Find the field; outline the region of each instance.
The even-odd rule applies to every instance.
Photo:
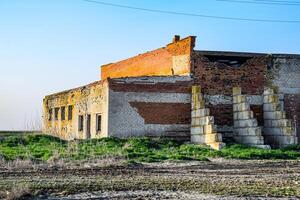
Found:
[[[267,150],[252,148],[234,144],[228,146],[220,151],[215,151],[206,147],[164,139],[137,138],[125,139],[109,138],[67,142],[47,135],[23,135],[7,136],[0,138],[0,195],[9,199],[16,196],[43,197],[58,199],[62,198],[69,199],[91,199],[95,197],[105,199],[132,199],[141,197],[151,199],[219,199],[254,198],[261,197],[265,198],[278,197],[300,197],[300,145],[278,150]]]
[[[41,134],[41,131],[0,131],[0,138],[2,138],[10,136],[18,136],[31,134],[32,135],[37,134]]]

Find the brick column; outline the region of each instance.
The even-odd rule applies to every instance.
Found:
[[[250,104],[246,101],[246,96],[241,94],[241,88],[239,87],[234,87],[233,90],[233,97],[234,129],[234,138],[236,142],[250,146],[252,146],[260,148],[270,148],[270,146],[264,144],[264,138],[262,135],[262,131],[261,127],[258,127],[257,120],[253,115],[253,111],[250,110]]]
[[[292,125],[292,120],[286,118],[286,113],[281,108],[279,100],[278,95],[274,93],[274,90],[269,88],[265,88],[264,93],[263,100],[264,122],[264,127],[263,134],[265,138],[266,142],[275,148],[279,148],[294,144],[297,144],[297,139],[296,132]]]
[[[205,107],[205,102],[203,96],[201,92],[201,87],[199,86],[192,86],[192,104],[191,119],[192,117],[191,124],[191,142],[197,144],[205,144],[210,146],[211,148],[219,150],[220,149],[225,145],[222,141],[222,136],[221,134],[216,132],[217,128],[214,124],[214,117],[209,115],[209,109]]]

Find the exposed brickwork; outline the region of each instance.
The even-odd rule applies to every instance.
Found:
[[[200,84],[203,88],[204,93],[213,95],[216,94],[221,94],[230,95],[232,87],[236,86],[240,86],[244,94],[262,94],[265,81],[265,76],[267,68],[269,62],[269,58],[265,56],[249,58],[242,66],[238,67],[234,67],[218,62],[212,62],[206,57],[195,51],[192,56],[194,69],[193,71],[194,75],[194,80],[196,84]]]
[[[178,81],[174,83],[157,83],[153,84],[145,83],[146,84],[138,83],[123,83],[115,81],[112,79],[110,80],[109,81],[110,89],[114,91],[133,92],[152,92],[171,93],[190,93],[191,82],[187,81]]]
[[[284,100],[285,104],[284,108],[286,112],[287,118],[294,120],[295,118],[297,121],[297,136],[299,141],[300,135],[300,100],[300,94],[287,94],[285,95],[284,96]]]
[[[78,131],[78,122],[79,116],[82,116],[85,121],[88,113],[91,117],[90,126],[92,127],[96,127],[96,115],[100,113],[103,121],[107,120],[107,113],[106,108],[108,105],[107,99],[108,83],[106,80],[94,82],[84,86],[46,96],[43,101],[43,132],[45,133],[54,135],[64,139],[83,139],[93,137],[93,138],[100,137],[104,137],[108,135],[107,128],[107,124],[101,124],[101,132],[97,132],[95,128],[93,128],[88,132],[86,128],[82,130]],[[55,118],[55,110],[57,110],[57,118]],[[66,109],[65,110],[64,114],[62,114],[62,108]],[[70,105],[72,109],[69,109]]]
[[[215,124],[220,125],[222,131],[230,131],[233,125],[232,95],[231,91],[233,87],[241,87],[243,94],[247,95],[247,100],[250,104],[251,118],[256,118],[259,126],[265,125],[263,118],[263,107],[261,103],[261,97],[265,86],[278,89],[279,93],[284,95],[284,103],[288,118],[292,119],[296,116],[298,127],[297,131],[300,139],[300,85],[299,72],[300,55],[291,55],[229,52],[199,51],[194,50],[195,37],[191,36],[183,39],[176,35],[172,42],[164,47],[118,62],[102,66],[101,71],[102,81],[98,81],[91,84],[45,97],[44,104],[44,125],[47,130],[53,129],[52,134],[58,132],[62,138],[69,138],[73,133],[75,138],[84,138],[83,131],[78,131],[78,116],[82,115],[85,117],[91,114],[91,126],[95,128],[97,115],[101,114],[103,123],[103,134],[92,132],[91,137],[116,136],[141,136],[146,134],[161,135],[172,132],[176,134],[189,133],[191,85],[200,85],[206,101],[205,107],[210,108],[210,115],[214,117]],[[69,106],[74,106],[74,118],[68,122],[64,120],[49,120],[49,110]]]
[[[215,124],[220,125],[225,125],[232,126],[233,124],[233,116],[232,105],[228,104],[212,105],[210,104],[206,107],[210,109],[210,112],[213,117],[214,115],[215,123]]]
[[[145,53],[139,55],[125,60],[110,64],[105,65],[101,67],[101,79],[103,80],[109,78],[131,77],[142,76],[164,76],[173,75],[188,74],[190,71],[190,55],[192,50],[194,46],[195,38],[193,37],[189,37],[169,44],[165,47],[152,51]],[[182,69],[173,68],[174,64],[174,56],[187,56],[184,60],[184,64],[180,66]]]
[[[214,116],[215,122],[218,125],[224,125],[233,126],[233,114],[232,105],[230,104],[225,104],[213,105],[209,104],[207,107],[209,108],[212,116]],[[263,126],[263,109],[261,105],[250,105],[250,107],[254,114],[254,117],[257,119],[258,123],[259,126]]]
[[[195,37],[191,36],[189,37],[188,37],[179,41],[180,42],[174,42],[168,45],[167,44],[167,49],[169,53],[175,56],[189,54],[189,56],[192,52],[195,45]]]
[[[145,124],[190,124],[190,119],[191,121],[190,114],[191,106],[187,103],[160,103],[138,102],[130,102],[130,105],[135,108],[136,108],[139,115],[144,118],[145,122]]]
[[[109,77],[114,78],[145,75],[172,75],[172,56],[165,48],[161,48],[156,50],[139,55],[119,62],[102,66],[101,69],[101,79],[103,80]]]

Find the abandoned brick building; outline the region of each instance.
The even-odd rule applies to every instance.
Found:
[[[101,66],[101,80],[95,82],[88,85],[46,96],[43,101],[43,132],[67,139],[75,139],[96,138],[114,136],[118,137],[141,136],[154,136],[173,137],[185,139],[189,138],[193,143],[204,143],[218,149],[223,146],[225,141],[230,139],[240,143],[264,148],[273,147],[280,147],[297,143],[300,136],[300,55],[250,53],[194,50],[195,40],[193,36],[182,39],[176,35],[172,42],[164,47],[121,61]]]

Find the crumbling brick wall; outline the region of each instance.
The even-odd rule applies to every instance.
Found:
[[[101,79],[127,77],[150,76],[159,76],[182,75],[188,75],[190,72],[190,57],[195,41],[195,37],[190,36],[181,40],[177,36],[173,41],[165,47],[152,51],[145,53],[139,55],[125,60],[110,64],[105,65],[101,67]]]
[[[215,61],[213,60],[214,56],[209,56],[195,50],[192,57],[193,65],[193,69],[192,73],[196,84],[200,84],[203,89],[204,93],[212,95],[220,94],[225,95],[231,95],[232,87],[239,86],[245,94],[255,94],[262,95],[266,78],[265,76],[270,60],[269,56],[254,56],[249,55],[243,56],[234,56],[230,55],[220,56],[223,54],[221,52]],[[230,65],[225,63],[219,61],[230,60],[227,62],[237,62],[242,58],[239,66]]]
[[[64,139],[74,139],[97,138],[104,137],[108,136],[107,129],[108,91],[108,81],[98,81],[88,85],[54,94],[46,96],[43,101],[43,133],[54,135]],[[101,131],[96,130],[96,115],[101,113],[102,120],[101,127]],[[83,116],[83,129],[79,131],[78,124],[79,116]],[[90,133],[87,133],[87,115],[91,115],[90,122]],[[64,108],[64,115],[62,115],[62,108]],[[57,112],[57,119],[55,116],[55,112]],[[69,112],[71,111],[70,116],[72,118],[69,118]],[[71,106],[71,110],[68,110],[69,106]],[[64,119],[61,118],[64,116]]]
[[[287,118],[295,119],[297,126],[298,138],[300,138],[300,63],[300,55],[273,55],[253,53],[224,52],[212,51],[197,51],[193,49],[195,44],[195,37],[191,36],[180,40],[179,36],[175,36],[173,42],[161,48],[115,63],[105,65],[101,67],[101,78],[109,84],[104,91],[104,95],[95,88],[100,82],[58,94],[47,96],[44,101],[45,117],[48,109],[70,104],[79,106],[84,106],[92,111],[97,98],[105,96],[107,104],[103,104],[99,113],[103,109],[107,116],[106,122],[107,126],[106,135],[110,134],[114,136],[125,137],[131,135],[165,135],[175,131],[184,132],[188,131],[190,120],[190,95],[191,85],[196,84],[201,85],[206,104],[220,129],[228,131],[232,130],[233,121],[232,98],[231,92],[233,87],[241,87],[242,93],[246,94],[259,125],[263,125],[262,95],[265,87],[277,87],[281,97],[283,107],[287,112]],[[72,127],[69,122],[54,122],[44,121],[47,130],[58,127],[64,137]],[[101,107],[96,105],[97,109]]]
[[[287,118],[292,119],[292,120],[294,124],[293,124],[296,128],[298,140],[300,137],[300,94],[287,94],[285,95],[284,96],[284,108],[286,112],[287,116]]]
[[[208,105],[206,106],[211,109],[211,113],[215,118],[216,123],[222,131],[222,127],[227,127],[226,130],[233,126],[233,115],[231,94],[232,88],[237,86],[242,88],[243,94],[247,94],[250,99],[251,107],[253,112],[258,121],[259,125],[263,125],[263,117],[261,95],[263,92],[264,87],[266,83],[268,66],[270,65],[271,61],[270,56],[263,54],[259,54],[215,52],[210,52],[194,51],[192,55],[192,73],[194,84],[200,84],[206,97],[209,97],[207,101]],[[220,99],[217,101],[213,101],[212,97]]]
[[[270,75],[270,81],[272,85],[278,89],[279,94],[283,94],[284,105],[284,109],[286,112],[288,118],[293,120],[296,127],[297,133],[298,138],[300,143],[300,56],[296,55],[288,55],[274,54],[272,62],[273,64],[269,71]]]
[[[135,78],[109,79],[109,134],[112,136],[122,137],[137,136],[156,136],[174,137],[180,139],[189,139],[190,115],[190,94],[191,78],[186,76],[174,76],[172,77],[145,77]]]

